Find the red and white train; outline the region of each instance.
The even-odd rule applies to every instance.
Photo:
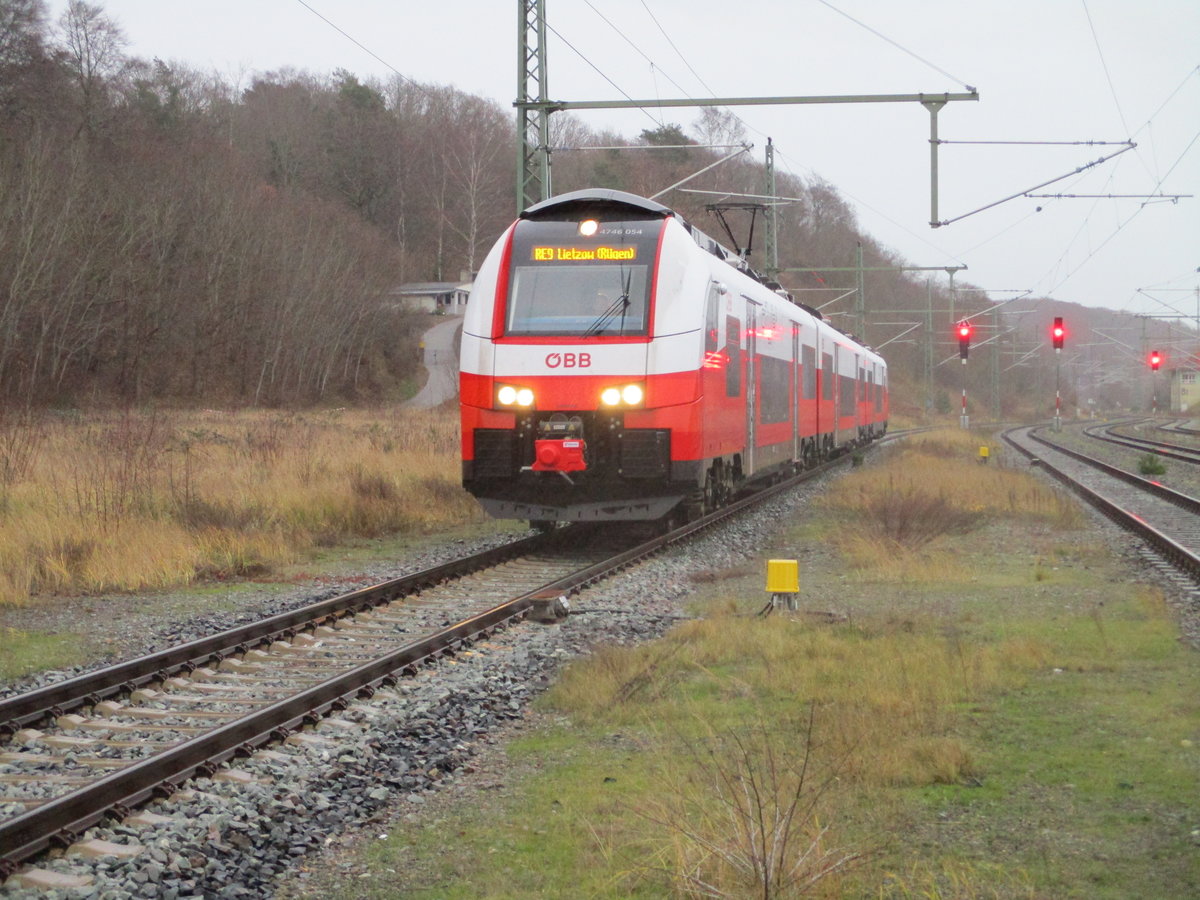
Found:
[[[619,191],[594,189],[560,195],[526,209],[489,252],[477,276],[463,323],[460,383],[463,483],[491,516],[532,522],[654,520],[678,510],[689,516],[721,504],[744,485],[802,467],[883,435],[888,421],[888,372],[883,358],[762,281],[740,259],[657,202]]]

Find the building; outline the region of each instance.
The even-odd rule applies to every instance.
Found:
[[[1172,370],[1168,373],[1170,381],[1170,412],[1189,413],[1200,416],[1200,372],[1194,369],[1177,368]]]
[[[388,305],[410,311],[450,315],[461,315],[465,310],[472,285],[470,281],[458,282],[423,282],[402,284],[388,291],[386,301]]]

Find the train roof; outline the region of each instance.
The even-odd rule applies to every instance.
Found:
[[[519,215],[523,219],[537,219],[548,213],[587,210],[601,210],[607,208],[622,206],[632,206],[644,212],[664,218],[676,215],[674,210],[655,201],[626,192],[610,189],[584,189],[556,196],[530,206]]]
[[[520,213],[519,219],[534,220],[568,214],[575,215],[617,211],[621,207],[631,207],[657,217],[674,218],[695,238],[698,245],[818,319],[824,321],[836,330],[855,340],[854,336],[832,324],[816,309],[795,299],[776,282],[767,278],[749,266],[747,261],[686,221],[672,209],[656,201],[616,189],[589,188],[558,195],[532,205]]]

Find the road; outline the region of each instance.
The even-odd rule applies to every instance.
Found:
[[[448,316],[439,319],[438,323],[424,333],[422,342],[423,350],[423,363],[428,373],[427,381],[422,389],[404,405],[411,408],[433,408],[457,397],[458,391],[458,335],[462,320],[462,316]]]

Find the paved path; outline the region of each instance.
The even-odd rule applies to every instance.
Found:
[[[424,333],[422,344],[424,348],[423,363],[428,372],[428,378],[424,386],[405,406],[413,408],[431,408],[458,397],[458,373],[459,329],[462,323],[462,316],[448,316],[439,319],[438,323]]]

